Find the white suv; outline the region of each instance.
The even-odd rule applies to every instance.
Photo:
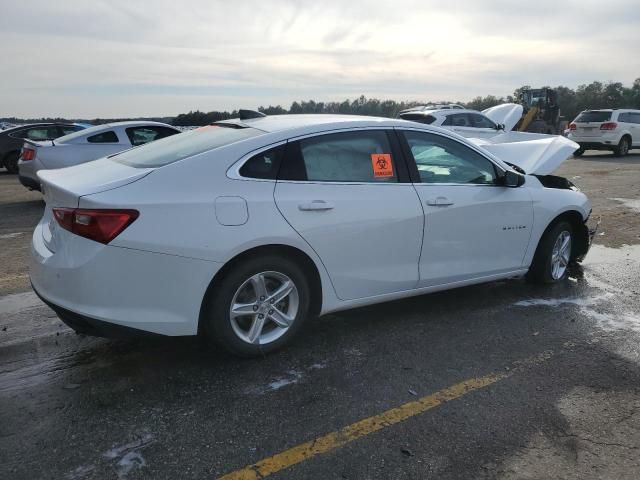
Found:
[[[586,149],[602,150],[610,150],[619,156],[625,156],[631,148],[640,148],[640,110],[620,109],[604,109],[600,110],[588,110],[581,112],[569,126],[568,138],[579,144],[580,148],[573,154],[580,157]]]

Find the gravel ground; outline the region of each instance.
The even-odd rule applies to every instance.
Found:
[[[275,479],[458,479],[481,478],[516,479],[640,479],[640,204],[640,153],[623,159],[589,152],[584,157],[567,161],[557,173],[568,177],[592,198],[595,217],[602,217],[600,235],[582,267],[575,268],[568,283],[551,287],[533,287],[519,279],[479,285],[330,315],[311,323],[292,347],[263,359],[237,360],[189,338],[115,341],[75,335],[29,291],[27,271],[30,234],[43,209],[40,194],[24,190],[14,177],[0,171],[0,479],[216,478],[369,417],[388,413],[390,409],[445,391],[459,392],[424,412],[365,435],[271,475]],[[489,377],[492,383],[473,390],[451,387],[462,382],[478,382]]]

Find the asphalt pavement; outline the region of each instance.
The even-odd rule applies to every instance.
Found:
[[[291,347],[263,358],[240,361],[193,338],[110,340],[75,335],[29,290],[27,262],[31,232],[44,208],[38,193],[25,191],[13,176],[0,172],[0,479],[260,479],[548,479],[640,479],[640,287],[640,154],[622,159],[588,152],[582,159],[571,159],[560,170],[593,198],[595,216],[602,216],[601,233],[583,265],[573,268],[568,282],[550,287],[533,286],[520,279],[489,283],[330,315],[311,322]]]

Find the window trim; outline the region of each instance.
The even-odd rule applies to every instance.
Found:
[[[254,157],[254,156],[271,149],[287,144],[287,140],[282,140],[253,150],[245,154],[228,168],[226,174],[227,178],[234,180],[265,182],[271,182],[275,183],[277,179],[263,179],[251,177],[245,177],[240,174],[240,171],[244,164]]]
[[[398,185],[402,186],[413,185],[406,158],[392,126],[365,126],[363,127],[354,127],[322,131],[301,135],[288,139],[287,144],[292,144],[308,138],[313,138],[321,136],[342,133],[369,131],[383,131],[386,135],[391,149],[391,153],[395,161],[395,165],[397,172],[397,182],[346,181],[299,180],[277,179],[277,183],[288,183],[318,185],[380,185],[393,186]],[[285,151],[285,156],[280,167],[282,172],[282,168],[288,159],[288,155]]]
[[[497,183],[491,184],[452,183],[424,183],[420,177],[418,169],[409,145],[402,132],[411,131],[438,136],[451,141],[455,141],[475,152],[491,163],[495,167],[497,180],[505,175],[506,170],[474,146],[469,145],[449,136],[437,132],[412,128],[401,127],[403,128],[394,127],[408,167],[411,178],[413,184],[417,185],[434,186],[454,186],[477,187],[505,187]]]

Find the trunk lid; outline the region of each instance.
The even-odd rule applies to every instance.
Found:
[[[581,137],[597,137],[602,135],[600,128],[603,123],[610,122],[612,115],[612,111],[602,110],[604,111],[596,110],[591,111],[585,111],[580,113],[573,122],[576,126],[574,134]]]
[[[487,139],[469,139],[474,143],[489,152],[503,161],[516,165],[524,170],[527,174],[548,175],[554,171],[579,148],[578,144],[562,136],[516,132],[509,132]]]
[[[510,103],[506,103],[483,110],[482,113],[496,123],[505,125],[504,131],[507,132],[511,131],[515,126],[522,116],[523,110],[523,106],[518,104]]]

